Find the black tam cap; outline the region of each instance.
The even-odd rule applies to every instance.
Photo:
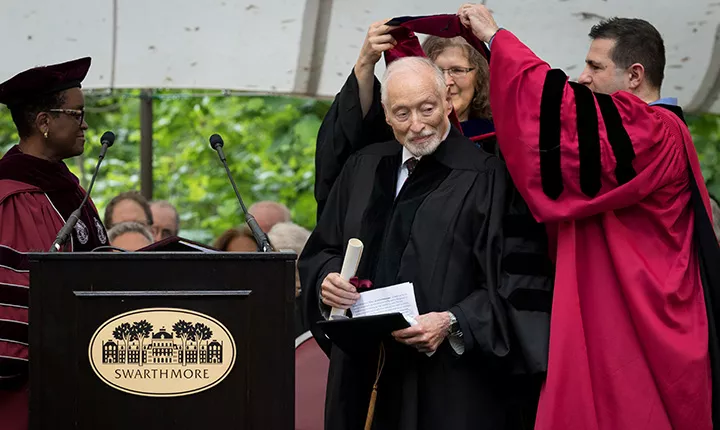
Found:
[[[79,88],[87,74],[91,63],[91,57],[86,57],[63,63],[33,68],[20,73],[0,85],[0,103],[10,106],[23,104],[36,98],[60,92],[72,88]]]

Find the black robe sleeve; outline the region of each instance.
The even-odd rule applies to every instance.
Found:
[[[449,310],[457,317],[463,336],[466,353],[478,348],[484,355],[502,358],[509,354],[511,339],[507,322],[507,312],[498,293],[500,260],[500,251],[502,247],[502,227],[507,185],[505,176],[498,160],[494,160],[491,164],[497,164],[497,168],[491,169],[487,174],[487,183],[482,185],[477,184],[473,187],[475,196],[473,201],[482,217],[480,232],[475,238],[473,247],[474,259],[479,269],[474,271],[479,274],[476,282],[481,286]]]
[[[317,322],[324,319],[321,309],[321,303],[319,297],[319,292],[322,282],[328,274],[341,271],[344,253],[343,234],[341,227],[347,210],[349,195],[353,185],[352,180],[356,157],[352,157],[346,163],[334,185],[331,189],[327,198],[327,205],[329,209],[321,214],[315,229],[303,249],[298,261],[298,269],[302,287],[302,300],[306,322],[319,345],[329,357],[331,347],[331,343],[317,326]]]
[[[547,370],[547,359],[550,310],[552,301],[553,266],[547,254],[547,237],[543,226],[532,219],[528,208],[513,185],[504,167],[499,160],[494,160],[499,166],[488,175],[488,183],[476,204],[481,207],[484,215],[480,234],[476,237],[473,252],[480,271],[480,277],[477,281],[482,286],[449,310],[457,317],[463,333],[465,351],[479,350],[483,355],[500,359],[517,374],[541,374]]]
[[[315,183],[315,196],[317,203],[317,219],[319,220],[333,185],[350,155],[373,143],[388,141],[393,139],[392,131],[385,121],[384,114],[380,100],[380,82],[374,78],[373,100],[372,105],[366,116],[363,119],[358,89],[358,82],[353,71],[341,90],[337,95],[319,130],[317,139],[315,161],[316,174]]]

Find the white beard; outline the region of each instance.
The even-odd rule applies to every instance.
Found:
[[[420,144],[416,144],[412,143],[411,139],[419,137],[424,137],[429,135],[431,133],[422,134],[419,136],[410,136],[406,137],[405,142],[403,146],[415,157],[420,157],[434,153],[442,141],[441,140],[436,130],[432,136],[425,142]]]

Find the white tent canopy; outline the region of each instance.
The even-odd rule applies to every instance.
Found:
[[[384,0],[54,0],[0,0],[0,39],[3,43],[4,60],[0,65],[0,81],[34,65],[54,63],[88,55],[93,57],[93,65],[84,86],[88,88],[159,88],[218,89],[325,97],[332,96],[339,90],[354,63],[368,27],[374,21],[395,16],[454,13],[460,5],[436,0],[390,1]],[[554,67],[559,67],[575,77],[581,72],[587,50],[589,28],[603,17],[620,16],[645,18],[656,26],[666,39],[667,67],[663,96],[677,96],[681,104],[689,111],[720,113],[720,46],[718,42],[718,25],[720,21],[720,1],[710,0],[487,0],[500,25],[512,31]]]

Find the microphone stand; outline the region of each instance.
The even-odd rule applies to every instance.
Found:
[[[114,143],[115,135],[111,132],[105,132],[101,138],[102,148],[101,147],[99,158],[89,187],[80,205],[70,216],[59,232],[55,240],[51,246],[48,252],[52,253],[60,251],[61,248],[70,236],[70,233],[77,223],[82,212],[84,206],[89,198],[90,194],[99,171],[100,166],[104,158],[108,148]]]
[[[225,155],[222,148],[224,146],[224,142],[219,134],[214,134],[209,138],[211,146],[218,154],[227,174],[245,217],[246,222],[250,229],[258,245],[258,252],[271,252],[275,251],[274,247],[271,245],[267,236],[261,229],[253,215],[248,212],[227,163]]]

